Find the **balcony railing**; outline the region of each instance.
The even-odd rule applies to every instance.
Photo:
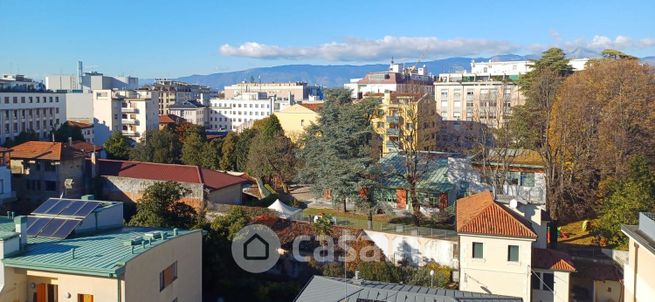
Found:
[[[138,125],[139,123],[139,121],[138,120],[130,119],[123,119],[120,121],[124,124],[134,125]]]
[[[392,116],[386,116],[386,119],[387,123],[397,123],[395,124],[399,123],[399,116],[395,115],[390,115]]]
[[[121,110],[122,113],[138,113],[138,109],[136,108],[122,107]]]

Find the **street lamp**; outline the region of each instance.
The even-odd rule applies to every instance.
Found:
[[[433,287],[433,280],[435,272],[434,270],[430,270],[430,287]]]

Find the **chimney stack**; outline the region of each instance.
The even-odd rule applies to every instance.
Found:
[[[20,234],[20,249],[22,250],[26,247],[27,243],[27,216],[25,216],[21,215],[14,218],[15,226],[15,231]]]

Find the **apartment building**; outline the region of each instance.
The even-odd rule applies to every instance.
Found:
[[[289,137],[294,142],[298,142],[305,132],[305,129],[313,123],[317,123],[319,118],[319,113],[317,112],[324,103],[307,103],[303,102],[302,104],[296,104],[274,113],[278,119],[284,131],[285,136]]]
[[[224,99],[233,99],[237,98],[241,95],[248,93],[264,93],[271,97],[275,97],[278,99],[287,99],[296,101],[309,100],[321,100],[323,96],[322,88],[319,86],[309,85],[304,82],[243,82],[224,87]]]
[[[408,94],[385,92],[382,98],[382,103],[376,115],[371,121],[375,132],[381,136],[381,150],[383,154],[405,149],[410,143],[414,149],[424,151],[436,151],[436,135],[439,121],[439,117],[435,108],[435,103],[432,95],[426,94]]]
[[[428,73],[428,69],[424,66],[419,68],[415,66],[404,68],[399,64],[392,61],[387,71],[375,72],[368,73],[364,78],[358,79],[351,79],[350,83],[344,84],[344,88],[352,90],[352,98],[360,99],[368,94],[377,94],[389,92],[419,94],[423,94],[434,95],[434,77]]]
[[[0,147],[0,204],[11,201],[15,200],[16,196],[15,192],[12,189],[12,177],[11,172],[9,168],[9,162],[10,154],[11,150],[6,148]]]
[[[0,302],[27,301],[78,301],[82,302],[97,301],[202,301],[202,231],[190,230],[135,227],[123,227],[123,204],[118,202],[53,198],[46,201],[28,216],[0,217]]]
[[[622,225],[621,230],[629,239],[629,257],[627,262],[624,266],[624,283],[625,293],[624,302],[651,301],[655,295],[655,214],[642,212],[639,215],[638,225]]]
[[[157,130],[159,125],[158,114],[158,92],[146,90],[95,90],[93,93],[94,125],[94,144],[101,145],[110,137],[113,131],[121,131],[122,134],[136,141],[143,139],[146,132],[152,130]]]
[[[33,130],[41,139],[45,139],[49,138],[51,131],[55,129],[66,120],[66,95],[62,93],[56,93],[48,92],[42,84],[34,81],[21,75],[3,75],[0,81],[0,144],[4,144],[9,140],[13,140],[17,135],[23,131]]]
[[[191,84],[179,81],[167,79],[157,79],[154,84],[146,85],[142,88],[144,89],[158,92],[158,106],[159,114],[162,115],[173,113],[169,112],[169,108],[175,105],[182,104],[188,101],[195,101],[203,106],[210,98],[217,97],[219,93],[207,86]]]
[[[221,99],[215,98],[210,100],[210,104],[207,130],[229,130],[238,131],[251,126],[254,121],[262,119],[293,105],[293,101],[289,99],[278,99],[274,96],[270,97],[264,92],[250,92],[239,94],[236,98],[228,99],[229,98]]]
[[[193,124],[205,127],[208,126],[209,108],[196,101],[186,101],[178,102],[168,107],[168,114],[177,116],[182,118],[186,121]]]

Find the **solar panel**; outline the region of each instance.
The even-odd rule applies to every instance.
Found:
[[[85,217],[88,215],[100,205],[100,203],[96,202],[86,202],[80,209],[80,210],[73,215],[78,216]]]
[[[54,233],[68,220],[62,219],[57,219],[55,218],[50,221],[45,227],[44,226],[39,234],[38,232],[38,236],[53,237]]]
[[[38,207],[32,213],[44,214],[48,212],[47,211],[59,201],[58,199],[48,199],[45,201]]]
[[[69,200],[59,200],[59,202],[50,208],[45,214],[57,215],[58,214],[72,202]]]
[[[53,219],[51,218],[34,218],[34,220],[27,230],[27,234],[30,236],[35,236],[40,233],[44,226],[45,226]]]
[[[85,202],[83,201],[71,201],[67,207],[62,210],[59,214],[60,215],[73,215],[81,209],[85,204]]]
[[[81,222],[80,220],[66,220],[62,226],[51,236],[54,237],[61,238],[63,239],[69,236],[73,231]]]

